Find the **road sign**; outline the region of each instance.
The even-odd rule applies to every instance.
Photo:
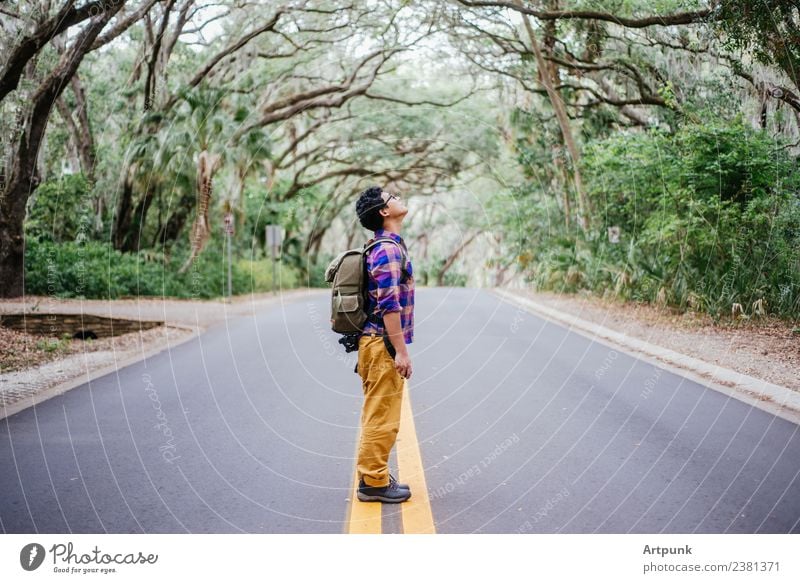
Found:
[[[266,242],[267,248],[277,251],[282,244],[283,236],[283,228],[279,225],[266,225]]]
[[[277,290],[277,280],[278,276],[277,271],[277,259],[280,254],[280,250],[283,239],[283,228],[279,225],[266,225],[266,243],[267,249],[270,253],[272,261],[272,270],[273,274],[272,281],[272,291]]]

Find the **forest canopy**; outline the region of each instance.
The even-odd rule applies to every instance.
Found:
[[[19,0],[0,3],[0,149],[0,275],[3,297],[33,294],[92,297],[147,295],[214,297],[224,294],[225,245],[232,245],[235,293],[304,285],[321,286],[324,267],[339,251],[362,244],[369,236],[353,213],[356,194],[373,183],[406,196],[411,210],[405,234],[421,285],[518,285],[563,292],[589,292],[723,315],[734,309],[796,317],[800,311],[800,179],[796,168],[800,135],[800,14],[797,3],[775,1],[611,0],[472,1],[468,0],[290,0],[282,3],[238,0]],[[265,239],[266,225],[280,225],[284,234],[275,282]],[[224,217],[233,216],[233,235],[226,242]]]

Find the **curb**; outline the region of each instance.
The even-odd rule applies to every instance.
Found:
[[[166,350],[170,350],[198,337],[206,329],[170,323],[165,323],[164,326],[183,329],[193,332],[173,343],[164,345],[142,352],[113,364],[82,373],[66,381],[44,389],[29,397],[25,397],[7,406],[3,406],[0,410],[0,420],[4,419],[68,391],[120,370],[126,367],[151,357]]]
[[[593,341],[602,343],[636,358],[643,360],[716,391],[722,393],[800,426],[800,393],[789,388],[774,384],[670,350],[564,313],[507,290],[492,288],[492,292],[506,302],[513,304],[552,322],[563,326]]]

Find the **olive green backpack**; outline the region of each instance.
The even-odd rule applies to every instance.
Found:
[[[361,332],[368,317],[366,312],[367,300],[367,278],[365,257],[369,250],[381,242],[389,242],[397,245],[401,252],[403,260],[403,273],[405,277],[406,271],[407,256],[401,245],[391,238],[381,237],[369,243],[365,243],[363,247],[345,251],[338,256],[330,263],[325,272],[325,280],[332,285],[331,314],[331,325],[333,331],[342,334],[353,334]]]

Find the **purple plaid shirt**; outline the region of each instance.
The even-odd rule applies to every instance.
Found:
[[[406,270],[409,274],[406,280],[402,282],[402,254],[399,248],[391,243],[380,243],[369,251],[366,258],[368,277],[368,288],[367,314],[374,313],[381,317],[386,313],[400,312],[401,325],[405,343],[410,344],[413,339],[414,282],[411,262],[404,241],[399,235],[380,228],[369,242],[380,237],[388,237],[402,245],[407,257]],[[374,333],[384,335],[383,323],[368,322],[363,327],[364,334]]]

